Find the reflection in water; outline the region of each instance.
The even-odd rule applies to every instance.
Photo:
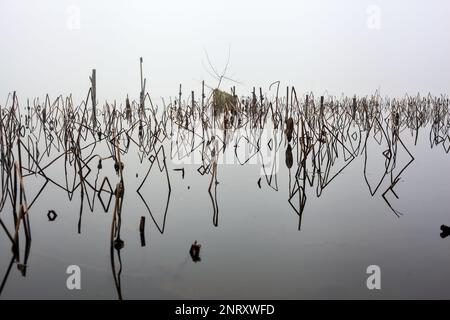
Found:
[[[145,235],[145,216],[141,216],[139,227],[140,236],[141,246],[141,247],[145,247],[146,246]]]
[[[440,230],[441,228],[441,232],[440,234],[441,238],[445,238],[449,236],[450,234],[450,227],[445,225],[441,225]]]
[[[118,146],[118,139],[115,133],[115,128],[113,128],[112,133],[113,139],[112,139],[114,159],[115,159],[114,168],[119,177],[119,181],[114,192],[115,202],[111,227],[110,250],[111,267],[115,285],[117,290],[118,298],[122,300],[121,279],[122,267],[121,250],[125,248],[125,243],[121,238],[122,210],[123,201],[125,192],[123,176],[123,172],[124,166],[120,157],[120,150]],[[116,256],[117,258],[117,266],[116,263]]]
[[[56,212],[53,210],[49,210],[47,214],[48,220],[51,221],[52,221],[56,220],[57,216]]]
[[[151,218],[161,234],[165,233],[164,232],[166,221],[167,213],[169,205],[171,192],[171,186],[168,172],[166,162],[166,156],[162,145],[156,152],[156,155],[151,155],[149,159],[150,161],[150,166],[148,171],[137,190],[138,195],[139,195],[146,207]],[[155,162],[157,163],[158,168],[160,172],[164,171],[167,182],[167,190],[168,188],[167,200],[164,212],[164,216],[162,224],[163,225],[159,225],[154,216],[147,202],[141,192],[142,188],[147,181],[147,179],[152,169]],[[151,183],[150,181],[147,183]]]
[[[196,263],[201,261],[200,254],[201,245],[197,243],[197,239],[191,246],[190,250],[189,252],[192,259],[192,261]]]
[[[1,283],[0,294],[4,288],[13,265],[25,276],[31,245],[31,229],[28,213],[44,190],[51,185],[66,192],[70,202],[77,191],[80,197],[77,231],[82,234],[83,212],[87,206],[92,213],[97,199],[105,212],[112,212],[110,243],[111,267],[118,297],[122,299],[121,276],[123,267],[121,257],[125,244],[121,237],[122,209],[125,196],[134,192],[129,190],[125,193],[127,181],[133,173],[124,174],[128,169],[126,159],[132,149],[141,165],[149,168],[136,191],[154,224],[162,235],[165,229],[172,189],[165,151],[170,152],[170,159],[190,165],[194,164],[199,175],[211,176],[203,192],[208,193],[212,205],[213,226],[219,226],[219,171],[221,163],[232,163],[243,166],[259,162],[262,174],[255,187],[260,189],[266,186],[278,192],[278,155],[284,151],[289,183],[286,199],[298,217],[299,230],[309,194],[319,198],[326,187],[358,157],[364,157],[363,175],[371,196],[380,195],[395,216],[403,214],[395,207],[396,189],[401,177],[415,159],[402,138],[408,133],[414,136],[416,145],[420,128],[432,127],[429,133],[430,148],[442,146],[447,154],[450,150],[448,99],[444,97],[419,96],[396,99],[383,98],[377,93],[370,97],[337,98],[321,96],[318,100],[311,94],[299,98],[294,88],[288,88],[284,97],[275,96],[272,100],[260,93],[259,98],[254,90],[250,98],[237,98],[234,87],[230,95],[217,90],[208,99],[203,90],[200,101],[194,100],[194,93],[185,101],[181,99],[181,87],[178,99],[160,108],[154,104],[142,84],[140,100],[130,102],[127,96],[125,108],[107,102],[102,108],[97,104],[95,92],[95,73],[92,74],[92,86],[84,102],[76,107],[71,97],[59,97],[52,102],[48,95],[42,103],[37,99],[27,102],[26,108],[20,107],[15,93],[9,96],[5,106],[1,108],[0,134],[1,180],[0,224],[12,247],[12,256]],[[157,188],[164,191],[165,204],[162,221],[158,221],[151,207],[156,196],[145,193],[151,183],[150,173],[161,173],[165,182]],[[24,179],[31,180],[38,176],[43,182],[34,198],[27,200]],[[189,250],[193,262],[200,261],[200,245],[196,240]],[[145,246],[145,217],[141,217],[139,228],[141,246]],[[379,168],[381,158],[382,167],[376,178],[368,173],[372,161],[379,161],[375,167]],[[185,168],[178,166],[172,174],[185,178]],[[450,228],[443,225],[441,237],[445,239],[450,233]],[[54,221],[57,217],[56,211],[49,210],[48,221]],[[6,223],[6,215],[11,215],[11,224]],[[105,173],[112,167],[116,175]],[[64,171],[63,178],[54,175]]]

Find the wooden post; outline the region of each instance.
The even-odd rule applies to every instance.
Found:
[[[131,106],[128,95],[127,94],[126,101],[126,117],[129,122],[131,122],[132,118],[132,113]]]
[[[178,98],[179,107],[181,107],[181,103],[182,89],[182,84],[179,84],[179,100]]]
[[[141,245],[143,248],[146,244],[145,239],[145,217],[141,215],[139,229],[140,233]]]
[[[147,79],[143,78],[143,59],[144,58],[140,57],[140,73],[141,83],[140,102],[140,108],[141,114],[144,114],[145,108],[144,102],[145,98],[145,90],[146,80]]]
[[[204,91],[204,87],[205,85],[203,80],[202,82],[202,116],[203,118],[204,106],[204,100],[205,96]]]
[[[94,129],[96,126],[96,69],[92,69],[92,74],[90,78],[91,84],[91,92],[92,110],[92,121]]]
[[[142,233],[145,231],[145,216],[141,216],[139,228],[141,234]]]
[[[144,88],[143,75],[143,59],[144,58],[140,57],[140,71],[141,87],[141,92],[142,92]]]
[[[194,91],[191,91],[191,116],[194,116],[194,110],[195,100]]]
[[[305,106],[305,118],[307,118],[308,114],[308,109],[309,99],[309,95],[306,95]]]
[[[256,98],[255,87],[253,87],[252,94],[252,116],[253,118],[256,112]]]
[[[289,88],[287,85],[286,92],[286,103],[285,118],[285,122],[286,122],[288,117],[289,101]]]
[[[321,96],[320,101],[320,115],[321,119],[323,117],[324,109],[324,96]]]

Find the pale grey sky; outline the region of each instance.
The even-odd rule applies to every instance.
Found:
[[[22,101],[28,97],[73,93],[77,99],[84,97],[89,87],[89,76],[92,68],[97,68],[98,96],[100,101],[124,98],[128,92],[135,99],[139,91],[139,56],[143,57],[148,90],[157,102],[160,96],[175,96],[181,82],[187,95],[192,90],[199,92],[203,78],[213,87],[217,82],[207,73],[206,50],[217,69],[223,68],[231,45],[231,58],[228,75],[243,84],[237,86],[239,94],[247,94],[252,86],[262,86],[266,91],[271,82],[280,80],[283,86],[294,85],[299,93],[313,90],[320,95],[326,90],[332,94],[370,94],[380,86],[382,93],[399,96],[405,93],[449,93],[450,81],[450,38],[450,2],[445,0],[381,0],[247,1],[178,0],[154,1],[64,1],[0,0],[0,104],[4,104],[8,92],[17,91]],[[222,88],[228,88],[234,84],[225,82]]]

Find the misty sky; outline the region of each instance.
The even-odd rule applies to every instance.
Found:
[[[231,50],[230,65],[226,75],[241,83],[236,85],[239,94],[248,94],[252,86],[262,86],[266,92],[270,83],[279,79],[283,87],[294,84],[299,94],[312,90],[321,95],[327,90],[331,94],[371,94],[379,87],[383,94],[402,96],[406,91],[412,94],[420,93],[448,94],[450,85],[450,2],[445,0],[420,1],[416,0],[374,1],[357,0],[289,1],[214,1],[210,0],[178,1],[34,1],[0,0],[0,104],[3,105],[8,93],[16,90],[21,101],[48,93],[52,96],[73,93],[76,99],[84,98],[89,88],[89,77],[92,68],[97,68],[97,89],[99,101],[118,99],[122,101],[128,92],[135,99],[139,95],[139,56],[143,57],[147,89],[157,102],[160,96],[176,96],[181,82],[186,96],[192,89],[199,93],[203,79],[212,87],[218,83],[211,75],[205,52],[218,70],[224,67],[230,46]],[[228,89],[234,83],[224,82],[220,88]]]

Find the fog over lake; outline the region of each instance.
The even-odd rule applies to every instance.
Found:
[[[283,85],[293,85],[301,92],[313,91],[322,95],[326,90],[333,95],[371,94],[380,87],[382,94],[400,96],[406,93],[447,93],[450,85],[450,43],[448,39],[450,3],[444,0],[421,1],[417,0],[381,1],[352,0],[340,1],[235,1],[178,0],[158,1],[23,1],[3,0],[0,4],[0,71],[0,95],[4,100],[9,92],[16,90],[22,98],[73,93],[75,98],[85,98],[85,88],[89,83],[86,77],[94,67],[98,73],[98,97],[100,101],[117,99],[123,102],[127,93],[135,97],[139,95],[139,56],[144,58],[148,89],[154,98],[176,96],[180,82],[186,90],[198,90],[203,79],[213,88],[218,82],[210,76],[205,49],[216,69],[222,69],[226,62],[230,46],[232,51],[227,75],[242,84],[237,86],[239,94],[249,94],[253,86],[267,88],[274,81],[281,80]],[[227,88],[234,84],[225,82],[222,87]]]

